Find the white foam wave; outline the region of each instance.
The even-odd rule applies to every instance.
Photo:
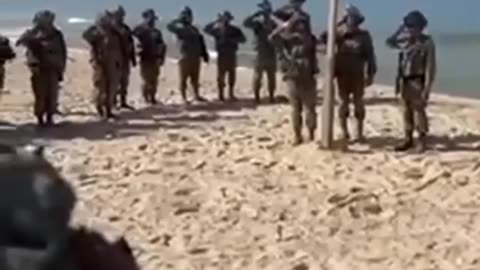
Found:
[[[92,23],[93,21],[94,20],[78,17],[72,17],[67,20],[67,22],[70,24],[83,24]]]
[[[18,39],[28,28],[29,27],[25,26],[23,27],[5,28],[0,28],[0,34],[1,34],[6,37],[8,37],[11,43],[15,43]]]

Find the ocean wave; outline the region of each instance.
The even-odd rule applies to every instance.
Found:
[[[83,24],[92,23],[93,21],[94,20],[78,17],[72,17],[67,20],[67,22],[70,24]]]
[[[0,28],[0,34],[4,36],[9,38],[10,42],[15,43],[18,39],[28,28],[28,26],[24,26],[22,27],[18,27],[4,28]]]

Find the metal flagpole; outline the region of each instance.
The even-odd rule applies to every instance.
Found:
[[[324,90],[322,112],[322,135],[321,142],[323,147],[327,149],[331,149],[333,144],[334,104],[335,99],[334,96],[334,80],[333,82],[335,60],[334,58],[335,52],[336,28],[339,2],[338,0],[330,0],[329,8],[328,31],[328,37],[326,59],[326,75],[325,73],[323,92]]]

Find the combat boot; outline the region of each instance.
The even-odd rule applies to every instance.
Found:
[[[412,148],[413,146],[413,133],[411,132],[407,132],[405,137],[403,141],[393,149],[398,152],[406,151]]]
[[[218,92],[218,97],[219,101],[224,102],[225,100],[224,95],[224,91],[223,89],[219,89]]]
[[[309,129],[308,133],[309,135],[309,140],[313,142],[314,140],[315,142],[315,129]]]
[[[237,101],[237,99],[234,93],[234,89],[232,88],[230,88],[229,91],[229,100],[233,102],[233,101]]]
[[[127,98],[124,96],[122,96],[120,100],[120,108],[131,110],[134,110],[133,106],[130,106],[127,102]]]

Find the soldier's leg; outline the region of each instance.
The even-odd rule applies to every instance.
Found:
[[[365,84],[363,74],[359,74],[358,78],[355,79],[353,93],[354,115],[356,119],[356,140],[360,142],[364,141],[364,133],[363,135],[364,127],[364,121],[366,114],[364,99],[364,88]]]
[[[58,78],[58,73],[54,72],[46,72],[45,75],[45,85],[46,93],[45,97],[46,111],[46,124],[50,126],[54,124],[54,122],[53,117],[56,111],[57,107],[58,87],[59,89]]]
[[[260,103],[260,89],[262,84],[263,74],[263,70],[261,66],[258,63],[254,66],[252,84],[252,88],[254,96],[254,99],[257,104]]]
[[[228,69],[224,60],[219,58],[217,60],[217,82],[218,98],[220,101],[224,101],[224,96],[225,80],[226,74]]]
[[[42,76],[39,71],[34,71],[31,75],[31,85],[34,97],[34,114],[37,120],[37,125],[41,126],[45,125],[44,110],[45,105],[44,104],[45,99],[44,98],[44,86],[42,80]]]
[[[128,101],[128,91],[130,75],[130,67],[127,67],[123,69],[121,73],[119,85],[119,89],[120,107],[126,109],[133,110],[134,108],[128,104],[127,99]]]
[[[160,65],[156,63],[152,65],[152,71],[150,75],[150,99],[152,103],[153,104],[157,104],[157,98],[156,98],[158,86],[158,81],[160,73]]]
[[[199,91],[200,89],[200,82],[201,66],[201,62],[199,58],[191,63],[192,70],[190,78],[193,89],[195,99],[198,101],[205,101],[205,99],[201,96]]]
[[[6,71],[5,70],[5,63],[0,63],[0,95],[3,90],[4,90],[5,76]]]
[[[93,67],[93,74],[92,78],[94,90],[94,101],[95,107],[100,118],[101,117],[105,117],[105,103],[106,85],[105,76],[100,67],[94,64],[93,63],[92,69]]]
[[[415,125],[414,118],[414,112],[412,104],[414,94],[410,88],[407,81],[404,81],[401,93],[402,97],[401,102],[402,112],[404,124],[404,140],[398,145],[395,148],[396,151],[405,151],[413,147],[413,133]]]
[[[299,95],[298,83],[294,80],[287,80],[286,83],[290,103],[291,107],[291,118],[294,135],[293,142],[294,146],[300,144],[303,142],[302,131],[302,126],[303,122],[302,115],[302,101]]]
[[[429,129],[428,117],[426,111],[427,104],[421,95],[423,88],[423,83],[418,82],[418,83],[414,85],[415,89],[416,98],[413,100],[412,104],[414,123],[415,128],[418,133],[418,144],[416,148],[417,152],[424,152],[427,148],[427,136]]]
[[[111,70],[107,71],[108,72],[106,80],[108,82],[107,84],[105,96],[104,102],[105,100],[105,114],[107,118],[114,118],[116,117],[114,113],[113,112],[113,107],[115,100],[116,95],[118,94],[118,90],[120,85],[120,81],[121,71],[118,67]]]
[[[228,70],[228,74],[229,98],[230,100],[234,100],[236,99],[234,91],[235,91],[236,79],[236,73],[237,63],[236,58],[235,58],[230,61],[229,61],[227,66]]]
[[[317,118],[316,107],[317,95],[316,82],[316,78],[312,78],[309,80],[305,80],[302,95],[302,103],[304,104],[306,116],[305,117],[306,125],[308,130],[309,138],[311,141],[315,140],[315,132],[317,128]]]
[[[188,102],[186,94],[187,86],[187,81],[190,77],[191,80],[191,71],[187,61],[183,59],[181,60],[180,60],[178,65],[179,67],[179,75],[180,79],[179,86],[182,99],[186,104]]]
[[[146,103],[150,103],[149,97],[148,95],[150,84],[149,80],[150,80],[149,76],[148,71],[149,68],[148,63],[142,61],[140,64],[140,73],[142,80],[142,87],[141,85],[142,91],[142,95]]]
[[[269,99],[271,103],[274,103],[275,99],[276,83],[276,67],[273,65],[268,67],[267,66],[266,70],[268,85]]]
[[[349,78],[342,76],[338,76],[336,82],[337,82],[338,94],[340,101],[338,108],[338,114],[342,135],[342,139],[346,140],[350,140],[350,135],[348,129],[348,118],[350,113],[349,109],[350,101],[350,88],[351,86]]]

